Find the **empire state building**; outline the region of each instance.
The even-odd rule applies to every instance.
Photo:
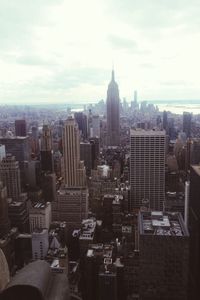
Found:
[[[120,129],[119,122],[119,101],[120,103],[119,95],[119,91],[118,86],[115,80],[114,74],[114,70],[112,70],[112,76],[111,81],[108,86],[107,95],[107,145],[110,146],[117,146],[119,145],[120,137],[120,132],[119,127]]]

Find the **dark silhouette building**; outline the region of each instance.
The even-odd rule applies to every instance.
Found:
[[[155,211],[150,212],[148,211],[141,211],[138,218],[139,242],[139,284],[139,295],[141,300],[187,300],[188,286],[188,273],[189,251],[189,235],[180,213],[171,213]]]
[[[27,203],[24,199],[23,201],[14,202],[14,201],[9,204],[8,212],[9,218],[11,222],[11,226],[13,227],[17,227],[21,233],[26,233],[30,231],[29,226],[29,216],[28,212]]]
[[[200,165],[192,165],[190,172],[190,188],[189,211],[189,221],[190,243],[190,266],[189,270],[190,284],[190,299],[195,300],[200,298]]]
[[[26,123],[26,121],[22,119],[23,120],[15,120],[15,134],[16,136],[25,137],[27,136]]]
[[[81,142],[80,145],[80,157],[81,161],[84,161],[84,164],[86,169],[86,173],[89,177],[91,175],[91,171],[92,167],[94,164],[93,162],[92,164],[92,146],[94,146],[90,143],[89,142],[85,143]]]
[[[42,171],[46,171],[53,172],[54,167],[53,160],[52,140],[52,133],[50,127],[47,125],[43,125],[42,135],[41,140],[41,149],[40,153],[41,161],[41,167]]]
[[[164,111],[163,114],[163,129],[167,131],[166,132],[168,131],[168,116],[166,111]]]
[[[190,138],[191,136],[191,126],[192,114],[187,112],[184,112],[183,115],[183,131],[186,135],[187,138]]]
[[[82,112],[75,112],[74,115],[74,117],[78,125],[79,130],[81,135],[83,138],[84,139],[88,138],[87,137],[87,116]]]
[[[116,300],[118,299],[117,290],[117,272],[116,267],[112,264],[108,264],[108,265],[104,263],[105,264],[101,266],[99,272],[99,300]]]
[[[120,101],[119,97],[119,93],[118,86],[115,80],[114,73],[114,69],[112,72],[112,76],[111,81],[108,86],[107,95],[107,145],[110,146],[115,146],[119,145],[120,141],[120,124],[119,105]]]

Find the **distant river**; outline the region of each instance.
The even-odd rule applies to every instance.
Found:
[[[200,100],[192,100],[168,101],[154,100],[156,101],[147,101],[148,103],[152,103],[158,106],[159,110],[162,111],[167,110],[165,111],[170,111],[177,114],[181,114],[184,112],[190,112],[194,114],[200,114]]]

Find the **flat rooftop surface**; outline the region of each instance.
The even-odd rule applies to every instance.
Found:
[[[139,216],[140,228],[140,234],[149,235],[174,236],[188,236],[188,232],[183,221],[182,217],[180,213],[173,213],[158,211],[152,211],[150,212],[141,212]]]

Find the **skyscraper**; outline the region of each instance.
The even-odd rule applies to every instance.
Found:
[[[73,187],[69,188],[62,188],[57,191],[57,194],[56,201],[52,202],[52,217],[53,221],[57,221],[57,220],[66,222],[67,226],[72,227],[80,228],[81,223],[83,219],[87,218],[88,214],[88,189],[84,187],[83,188],[79,187]]]
[[[200,295],[200,237],[200,200],[200,165],[192,165],[190,172],[190,183],[189,217],[189,222],[190,244],[190,267],[189,271],[190,283],[190,299],[193,300],[199,299]]]
[[[162,210],[163,206],[163,203],[165,196],[165,131],[155,131],[151,130],[147,131],[143,130],[131,130],[131,134],[130,138],[131,142],[130,170],[131,198],[131,209],[138,208],[143,205],[148,205],[149,208],[156,210]]]
[[[0,137],[0,144],[5,145],[6,154],[7,153],[9,153],[15,156],[16,160],[20,163],[27,160],[30,160],[30,147],[29,142],[30,144],[29,137]]]
[[[187,300],[188,284],[188,272],[189,250],[189,236],[188,231],[183,221],[181,213],[177,213],[175,212],[171,213],[155,211],[149,212],[143,212],[145,211],[139,213],[138,221],[139,243],[139,258],[140,262],[139,273],[139,299],[144,300]]]
[[[167,111],[164,111],[163,114],[163,129],[167,131],[168,129],[168,115]]]
[[[75,112],[74,115],[74,117],[78,125],[79,130],[82,137],[85,139],[87,138],[87,116],[82,112]]]
[[[41,149],[40,153],[41,157],[41,169],[44,171],[48,171],[53,172],[53,159],[52,140],[52,133],[50,127],[47,125],[43,125],[42,135],[41,140]]]
[[[75,121],[73,118],[68,118],[64,126],[63,133],[63,172],[64,182],[66,187],[75,187],[84,186],[85,184],[85,168],[83,162],[80,161],[80,137],[77,123]]]
[[[17,136],[26,137],[27,135],[26,125],[26,121],[22,119],[23,120],[15,120],[15,135]]]
[[[15,159],[15,157],[9,154],[7,154],[7,155],[0,163],[0,179],[7,188],[8,197],[12,198],[13,201],[19,201],[19,197],[21,193],[21,188],[20,175],[19,164]]]
[[[86,142],[84,143],[80,143],[80,156],[82,161],[84,161],[85,169],[86,167],[86,172],[87,176],[90,176],[91,175],[92,163],[93,163],[92,160],[92,150],[93,150],[92,148],[93,144],[88,142],[86,144]]]
[[[110,146],[115,146],[119,145],[120,141],[120,124],[119,105],[120,101],[119,97],[119,93],[118,86],[115,80],[114,73],[114,69],[112,72],[112,76],[111,81],[108,86],[107,95],[107,145]]]
[[[187,138],[190,138],[191,136],[191,126],[192,114],[187,112],[184,112],[183,115],[183,131],[186,135]]]
[[[92,126],[91,130],[92,128],[91,132],[92,131],[90,136],[93,137],[98,137],[99,139],[100,135],[100,120],[99,115],[93,115],[92,118]]]

